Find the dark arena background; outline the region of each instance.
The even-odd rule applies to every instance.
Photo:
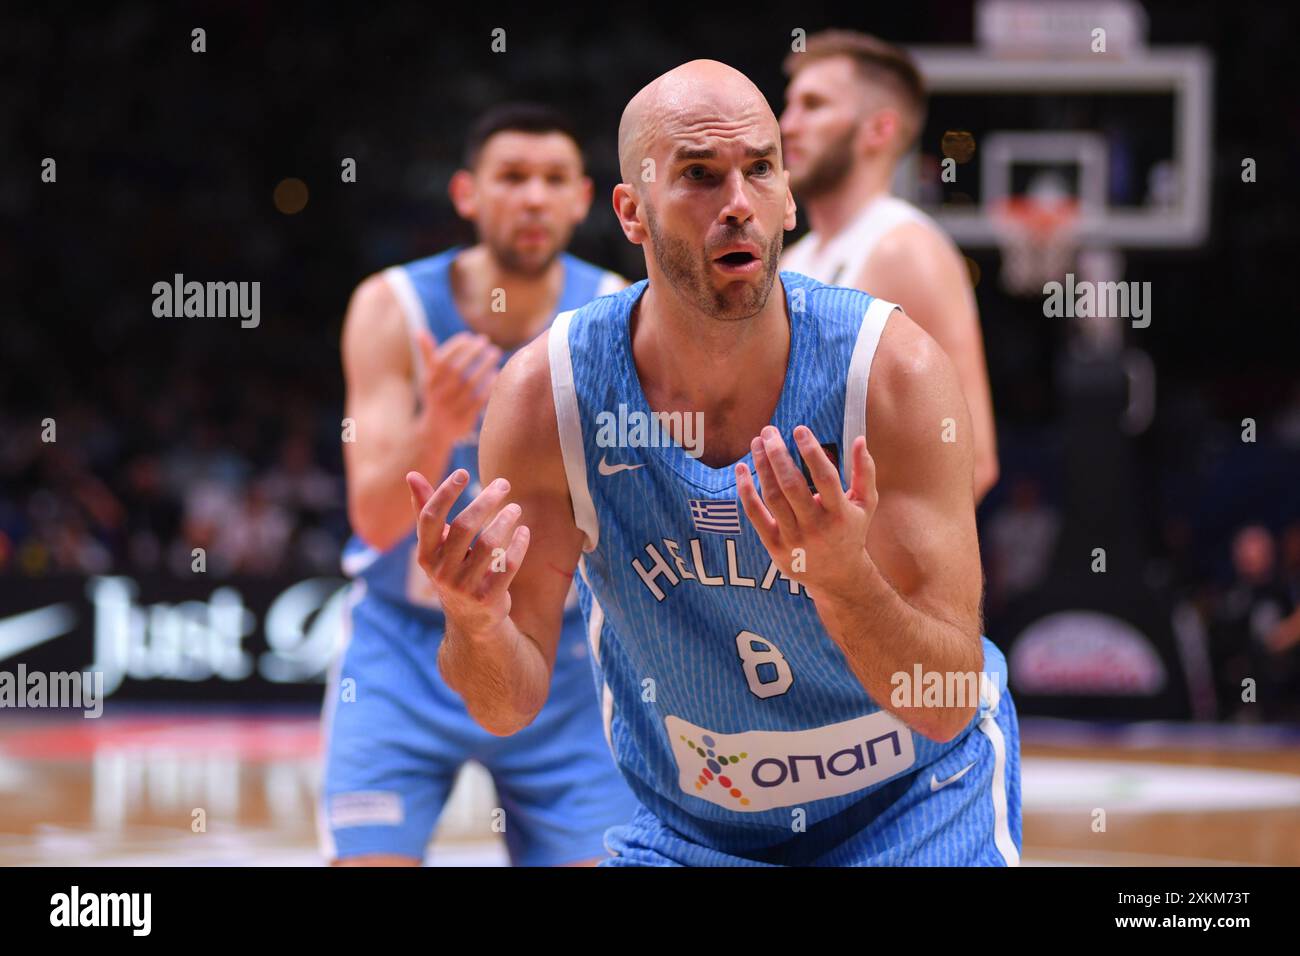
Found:
[[[491,105],[526,98],[562,108],[576,123],[597,196],[569,251],[636,281],[646,276],[641,250],[625,241],[611,210],[618,118],[631,95],[660,73],[693,58],[718,59],[746,73],[780,113],[786,81],[780,65],[797,37],[834,26],[870,32],[913,51],[931,89],[927,123],[894,188],[937,219],[967,258],[982,325],[996,417],[1000,478],[977,512],[986,582],[985,631],[1007,656],[1022,733],[1025,866],[1300,865],[1300,366],[1293,290],[1300,250],[1295,52],[1300,7],[1190,0],[1058,4],[920,1],[800,7],[615,5],[587,12],[491,6],[227,3],[6,8],[0,19],[0,673],[102,675],[102,714],[10,698],[0,712],[0,865],[322,865],[315,825],[326,674],[339,649],[346,591],[339,555],[349,532],[343,473],[342,320],[353,288],[377,270],[474,240],[447,197],[470,123]],[[428,851],[432,865],[504,865],[490,777],[466,764]],[[1045,270],[1145,288],[1143,315],[1051,315],[1034,257]],[[156,283],[259,282],[259,318],[158,316]],[[1039,196],[1046,181],[1075,204],[1072,234],[1000,216],[1006,198]],[[1092,26],[1107,26],[1107,52],[1093,52]]]

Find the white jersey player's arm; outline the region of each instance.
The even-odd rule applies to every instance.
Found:
[[[908,222],[889,231],[874,248],[854,286],[886,300],[899,303],[910,317],[942,347],[956,367],[974,428],[974,494],[977,505],[997,481],[999,472],[992,402],[978,313],[967,266],[948,238],[929,225]]]
[[[564,604],[577,568],[584,537],[574,520],[560,445],[547,353],[548,331],[521,350],[506,364],[490,399],[479,439],[481,494],[443,531],[442,521],[457,493],[444,482],[431,496],[428,488],[415,489],[419,520],[419,561],[439,594],[448,627],[439,651],[439,668],[446,682],[464,699],[469,713],[487,731],[504,737],[529,725],[547,700],[561,630]],[[467,545],[481,531],[472,550]]]
[[[453,444],[474,421],[490,387],[499,355],[485,338],[464,334],[451,337],[435,354],[427,329],[415,334],[392,287],[382,273],[363,280],[349,302],[342,335],[342,361],[346,383],[345,416],[352,420],[351,439],[343,443],[349,518],[353,529],[370,546],[385,550],[411,531],[414,525],[403,477],[411,469],[439,477],[445,472]]]

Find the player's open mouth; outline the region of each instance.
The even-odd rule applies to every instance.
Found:
[[[740,250],[728,253],[714,259],[714,263],[723,271],[730,274],[747,274],[756,270],[762,265],[762,260],[749,251]]]

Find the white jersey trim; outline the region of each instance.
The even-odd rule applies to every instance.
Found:
[[[548,351],[552,388],[563,461],[574,513],[575,524],[587,537],[582,550],[590,552],[596,549],[599,539],[599,526],[593,499],[588,485],[581,422],[574,378],[569,338],[570,321],[576,310],[569,310],[556,316],[550,328]]]
[[[418,383],[422,380],[425,373],[422,356],[418,344],[418,338],[421,332],[428,328],[428,319],[421,299],[409,275],[403,266],[393,266],[384,270],[383,275],[397,299],[405,318],[408,332],[408,341],[410,346],[414,381]]]
[[[899,305],[876,297],[869,305],[859,329],[847,376],[843,433],[842,470],[846,483],[851,479],[853,443],[857,437],[866,435],[866,419],[868,383],[872,362],[888,319]]]
[[[372,564],[382,556],[382,552],[372,546],[367,545],[364,550],[343,555],[340,563],[342,572],[349,577],[358,577]]]
[[[997,724],[996,717],[1000,690],[995,686],[987,689],[992,699],[988,701],[989,712],[980,718],[978,728],[989,740],[994,750],[994,764],[991,786],[991,794],[994,811],[994,841],[1007,866],[1020,866],[1020,857],[1009,829],[1006,783],[1006,743],[1001,727]]]
[[[353,615],[357,605],[365,595],[367,588],[365,580],[356,580],[349,585],[343,609],[339,645],[328,669],[326,696],[321,718],[321,752],[322,777],[321,790],[316,807],[316,828],[319,850],[328,863],[338,859],[338,850],[329,821],[328,796],[325,792],[325,763],[329,760],[336,706],[340,695],[342,663],[354,630]]]
[[[601,663],[601,635],[605,620],[605,614],[597,599],[588,579],[585,564],[585,557],[580,557],[578,567],[581,577],[591,593],[592,606],[588,626],[588,640],[597,668]],[[612,692],[607,682],[602,682],[601,705],[604,733],[611,753],[617,759],[612,742],[612,723],[614,704]]]

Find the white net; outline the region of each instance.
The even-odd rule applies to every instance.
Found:
[[[1030,197],[1017,197],[1007,200],[994,210],[993,217],[1002,254],[1000,278],[1004,289],[1011,294],[1019,296],[1042,295],[1045,282],[1064,280],[1065,275],[1073,269],[1078,248],[1077,243],[1078,205],[1073,199]]]

